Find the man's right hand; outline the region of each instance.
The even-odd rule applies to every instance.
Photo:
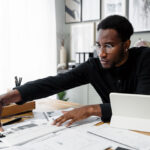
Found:
[[[8,93],[1,95],[0,96],[0,118],[1,118],[2,110],[3,106],[9,105],[11,103],[15,103],[21,101],[21,96],[18,90],[11,90],[13,91],[9,91]],[[0,131],[4,131],[3,130],[1,126],[1,120],[0,121]]]

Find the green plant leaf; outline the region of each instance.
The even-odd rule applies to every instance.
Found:
[[[59,100],[68,101],[69,98],[65,98],[66,94],[66,91],[63,91],[57,94],[58,96],[58,98]]]

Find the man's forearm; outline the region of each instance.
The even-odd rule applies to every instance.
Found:
[[[7,93],[0,96],[0,102],[3,106],[8,105],[11,103],[16,103],[21,101],[21,96],[18,90],[12,90]]]

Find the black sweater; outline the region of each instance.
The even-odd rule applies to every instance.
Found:
[[[150,94],[150,48],[140,47],[142,48],[133,48],[129,49],[129,55],[128,59],[126,63],[119,67],[115,67],[110,69],[103,69],[99,60],[99,58],[91,58],[86,62],[80,65],[74,69],[65,73],[54,76],[49,76],[49,77],[29,82],[17,88],[20,92],[22,97],[22,103],[28,101],[37,99],[49,96],[65,90],[89,83],[93,86],[101,98],[103,102],[100,106],[102,110],[102,121],[110,121],[111,115],[111,109],[109,96],[110,92],[131,93],[146,94]]]

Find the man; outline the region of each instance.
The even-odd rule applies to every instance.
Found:
[[[110,121],[111,115],[111,108],[110,104],[109,95],[112,92],[133,93],[146,94],[150,94],[150,49],[145,47],[137,48],[133,48],[129,49],[130,45],[130,38],[133,33],[133,28],[130,22],[126,18],[117,15],[113,15],[108,17],[101,21],[98,27],[98,34],[96,42],[96,49],[98,53],[99,58],[91,58],[86,62],[80,65],[74,69],[66,73],[55,76],[51,76],[46,78],[30,82],[18,87],[10,92],[0,96],[0,110],[2,110],[2,106],[15,102],[19,104],[22,104],[27,101],[33,100],[44,97],[75,87],[85,84],[90,83],[95,89],[97,91],[103,102],[103,104],[91,105],[85,106],[66,112],[62,116],[55,120],[53,124],[58,126],[65,122],[65,121],[70,120],[67,126],[68,126],[75,122],[86,118],[92,115],[101,116],[103,121]]]

